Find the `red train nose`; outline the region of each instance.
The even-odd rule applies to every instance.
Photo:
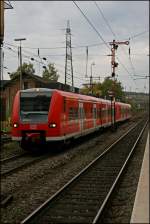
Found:
[[[26,140],[28,140],[32,142],[39,143],[40,143],[41,140],[40,133],[27,133],[26,136]]]

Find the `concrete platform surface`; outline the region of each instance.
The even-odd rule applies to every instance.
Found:
[[[136,194],[135,201],[133,209],[130,223],[138,223],[142,224],[146,223],[150,223],[149,220],[149,133],[148,136],[145,151],[142,166],[139,181],[137,190]]]

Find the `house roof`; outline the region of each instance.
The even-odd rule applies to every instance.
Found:
[[[54,81],[49,81],[45,80],[41,77],[36,75],[31,74],[27,74],[23,73],[22,76],[23,80],[25,77],[28,77],[40,82],[45,84],[46,83],[50,83]],[[9,85],[15,81],[19,79],[19,76],[17,76],[15,77],[10,80],[1,80],[1,87],[5,87],[4,88]]]
[[[39,82],[43,85],[44,88],[52,88],[64,90],[71,91],[71,89],[69,85],[65,85],[62,83],[50,80],[51,81],[47,80],[46,80],[39,76],[31,74],[27,74],[23,73],[22,76],[23,80],[26,77],[31,78]],[[4,88],[5,88],[13,83],[20,78],[18,77],[20,76],[17,76],[12,79],[10,80],[4,80],[2,81],[1,79],[1,89]],[[75,92],[77,92],[80,90],[77,88],[75,88]]]

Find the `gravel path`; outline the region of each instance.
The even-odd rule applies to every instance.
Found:
[[[117,132],[112,133],[112,132],[108,130],[98,136],[98,135],[93,136],[93,138],[86,138],[77,145],[60,153],[53,153],[46,159],[34,165],[7,178],[2,180],[1,185],[1,193],[8,195],[13,194],[13,201],[5,208],[1,208],[1,223],[18,223],[22,220],[32,211],[36,208],[50,196],[55,192],[94,158],[101,152],[103,151],[106,146],[111,144],[114,140],[116,138],[124,133],[129,127],[135,123],[137,119],[134,118],[129,122],[123,124],[118,128]]]

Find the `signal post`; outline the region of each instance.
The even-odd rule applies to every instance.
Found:
[[[116,54],[115,54],[118,47],[118,45],[129,45],[129,41],[120,42],[118,41],[113,40],[113,42],[109,42],[110,46],[112,46],[111,49],[112,54],[108,56],[111,56],[111,67],[112,71],[111,76],[113,78],[113,82],[112,91],[109,91],[112,93],[110,94],[111,100],[111,110],[112,124],[112,128],[114,129],[116,128],[115,125],[116,127],[115,122],[115,87],[114,89],[115,81],[115,74],[116,76],[115,71],[116,67],[118,67],[118,63],[115,60],[115,58]]]

